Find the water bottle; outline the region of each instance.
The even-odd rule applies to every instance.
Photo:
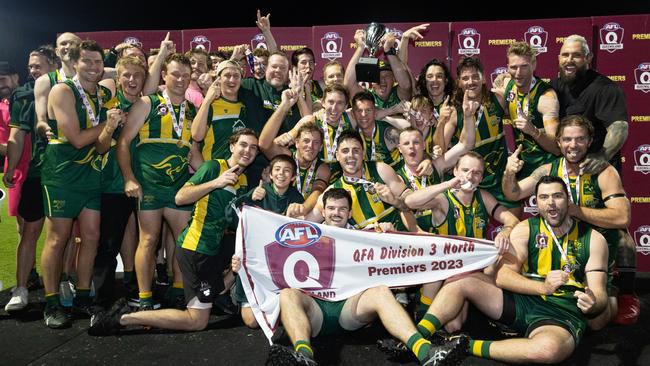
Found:
[[[73,303],[74,295],[71,287],[71,283],[67,280],[60,282],[59,287],[60,304],[64,307],[72,307]]]

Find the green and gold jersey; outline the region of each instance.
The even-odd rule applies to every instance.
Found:
[[[65,81],[71,79],[71,77],[67,77],[62,74],[61,71],[63,69],[57,69],[57,70],[49,72],[47,74],[50,84],[50,88],[51,88],[57,84]]]
[[[323,90],[318,80],[312,80],[312,84],[311,95],[312,102],[314,102],[322,100],[324,91]]]
[[[375,121],[375,127],[373,130],[372,138],[367,138],[359,128],[359,132],[362,138],[366,161],[380,161],[392,166],[396,164],[400,160],[401,156],[399,151],[396,147],[389,151],[386,141],[387,130],[394,129],[394,127],[385,121]]]
[[[102,192],[107,193],[124,193],[124,180],[117,160],[116,147],[117,141],[122,128],[118,126],[115,130],[112,137],[111,148],[102,157],[102,172],[101,176],[102,186]],[[121,89],[118,89],[114,98],[107,102],[105,106],[107,110],[115,108],[128,113],[133,103],[126,99]],[[131,151],[133,154],[135,145],[133,142]]]
[[[321,160],[317,158],[307,167],[302,168],[298,162],[296,149],[292,147],[292,155],[295,160],[298,170],[293,186],[302,194],[304,199],[307,199],[313,190],[313,185],[317,178],[317,172],[321,164],[325,164]],[[329,182],[325,182],[326,184]]]
[[[229,220],[226,212],[235,198],[248,191],[248,182],[245,174],[240,174],[236,184],[213,190],[195,203],[191,219],[180,235],[177,241],[177,246],[200,253],[213,256],[218,254],[224,231],[229,225]],[[189,185],[199,185],[211,181],[230,168],[226,160],[219,159],[205,161],[187,183]]]
[[[544,129],[543,116],[539,113],[538,108],[539,100],[542,95],[552,87],[549,84],[539,79],[533,78],[533,84],[529,93],[525,94],[519,93],[513,79],[508,83],[505,90],[506,100],[510,117],[513,121],[519,115],[527,115],[534,126],[539,129]],[[523,147],[520,157],[524,162],[524,166],[517,175],[518,179],[522,179],[529,176],[534,170],[540,166],[551,162],[555,159],[554,155],[546,151],[530,136],[522,132],[516,128],[513,128],[515,139],[518,146],[520,143]]]
[[[589,258],[590,248],[591,226],[583,222],[575,220],[569,232],[563,236],[557,238],[561,242],[562,249],[566,254],[567,262],[556,244],[550,231],[539,215],[528,219],[528,224],[530,232],[528,242],[528,260],[523,266],[522,271],[524,275],[536,280],[544,281],[548,273],[553,270],[565,270],[569,275],[569,280],[554,293],[552,297],[560,297],[575,303],[573,292],[584,288],[583,284],[586,278],[585,267]]]
[[[473,151],[484,157],[485,165],[483,179],[479,187],[485,189],[494,194],[493,191],[501,192],[501,182],[503,174],[505,170],[507,159],[507,148],[502,119],[504,112],[495,95],[490,92],[490,97],[488,102],[482,105],[476,113],[475,119],[481,117],[477,121],[475,146]],[[457,127],[451,142],[452,147],[459,141],[461,132],[464,125],[464,116],[462,108],[457,108]]]
[[[318,156],[322,160],[328,163],[332,163],[336,162],[336,156],[335,156],[337,145],[337,140],[341,132],[347,129],[352,129],[352,124],[350,121],[350,116],[344,111],[336,126],[332,126],[324,121],[316,119],[315,123],[321,128],[323,139],[322,149]]]
[[[94,142],[78,149],[73,146],[58,128],[57,120],[48,119],[48,124],[54,136],[49,142],[45,151],[41,175],[42,184],[78,191],[99,191],[101,187],[101,160],[95,149]],[[111,99],[111,93],[108,88],[98,85],[98,93],[86,93],[91,108],[100,121],[106,121],[106,109],[104,104]],[[75,110],[79,123],[80,131],[94,127],[79,93],[72,80],[67,80],[62,83],[72,90],[75,98]]]
[[[134,165],[136,166],[135,171],[139,171],[141,175],[138,179],[144,189],[164,189],[179,190],[189,177],[189,168],[188,155],[191,144],[191,124],[196,114],[194,106],[189,101],[184,101],[186,109],[180,135],[176,132],[171,112],[176,116],[176,120],[180,123],[180,105],[173,105],[173,111],[168,110],[165,100],[161,93],[150,95],[151,109],[137,136],[137,143]]]
[[[479,189],[474,192],[471,203],[467,206],[463,205],[451,190],[447,190],[444,194],[448,202],[448,208],[445,220],[435,228],[439,234],[462,236],[482,239],[486,239],[486,232],[489,221],[489,217]]]
[[[579,180],[580,187],[578,190],[576,186],[578,180],[576,176],[571,176],[567,174],[569,181],[572,202],[578,202],[577,204],[582,207],[594,208],[598,209],[605,208],[601,189],[598,182],[599,174],[584,174],[580,175]],[[608,263],[610,270],[613,270],[618,252],[618,244],[625,232],[620,229],[607,229],[594,226],[594,228],[604,236],[607,242],[609,252]],[[554,159],[551,165],[551,169],[549,175],[559,177],[565,180],[564,165],[564,157]]]
[[[229,148],[229,138],[235,133],[240,130],[248,127],[246,124],[246,116],[247,110],[243,103],[238,101],[230,101],[222,96],[211,103],[207,118],[207,133],[201,145],[201,149],[204,161],[212,159],[228,159],[231,154]]]
[[[356,179],[343,176],[340,177],[330,186],[334,188],[342,188],[347,190],[352,195],[352,216],[349,222],[356,229],[362,229],[371,224],[377,222],[390,222],[396,225],[400,217],[399,212],[392,206],[382,201],[379,196],[374,190],[372,183],[384,183],[379,174],[375,162],[363,162],[362,177],[363,181],[355,181]]]
[[[399,98],[397,90],[398,86],[397,84],[394,84],[392,89],[387,98],[383,100],[379,97],[373,88],[369,89],[369,92],[373,95],[375,102],[375,107],[382,109],[386,109],[394,106],[400,103],[401,99]]]
[[[33,80],[16,89],[12,94],[10,101],[10,119],[9,123],[10,127],[19,129],[27,134],[31,137],[31,157],[27,174],[28,178],[39,178],[41,175],[41,168],[43,160],[43,155],[47,145],[47,140],[39,135],[38,133],[34,133],[36,127],[34,91],[34,86],[35,82]],[[26,158],[29,159],[29,156],[25,156],[26,151],[24,150],[22,159]]]
[[[414,191],[433,185],[441,183],[441,179],[436,169],[434,169],[431,175],[424,177],[418,177],[410,172],[402,160],[397,167],[396,172],[405,184],[406,186]],[[417,224],[421,230],[431,233],[437,233],[436,227],[433,224],[431,214],[432,216],[432,211],[428,208],[427,210],[415,211],[414,214],[417,220]],[[406,230],[406,228],[402,225],[398,225],[398,230]]]

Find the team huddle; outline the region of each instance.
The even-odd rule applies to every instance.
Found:
[[[359,83],[354,67],[365,52],[365,30],[355,31],[357,49],[346,67],[333,60],[323,66],[323,80],[314,80],[315,56],[308,47],[287,55],[277,50],[268,18],[258,13],[257,24],[267,40],[268,49],[236,46],[232,54],[208,53],[199,48],[180,54],[167,36],[150,56],[135,44],[120,44],[106,53],[96,42],[66,32],[57,37],[55,49],[45,45],[29,53],[29,71],[33,80],[19,87],[16,71],[0,62],[0,97],[11,114],[1,152],[6,158],[4,183],[9,189],[9,209],[20,227],[16,274],[17,284],[5,308],[9,313],[24,310],[33,279],[36,244],[45,220],[48,224],[41,262],[45,300],[44,323],[54,329],[69,327],[74,319],[90,318],[89,335],[111,335],[133,326],[195,331],[206,328],[214,305],[240,315],[246,327],[259,327],[238,276],[242,261],[235,253],[238,208],[247,204],[290,217],[349,229],[493,239],[499,254],[497,262],[483,270],[445,281],[425,283],[410,290],[413,314],[406,311],[408,299],[403,290],[375,286],[343,301],[326,301],[289,287],[280,291],[280,319],[293,348],[272,345],[268,365],[317,365],[310,338],[359,329],[378,318],[394,339],[379,340],[378,347],[393,357],[410,353],[423,365],[454,365],[468,355],[515,363],[558,363],[570,357],[588,328],[596,332],[611,322],[625,325],[636,322],[640,303],[634,292],[635,246],[627,230],[632,215],[619,173],[620,149],[627,136],[627,113],[622,89],[589,67],[592,57],[586,39],[576,34],[566,38],[559,54],[559,77],[549,83],[535,76],[536,53],[527,42],[515,42],[507,50],[507,69],[488,90],[480,58],[461,58],[453,77],[446,63],[432,58],[416,75],[406,63],[408,42],[419,39],[427,24],[407,30],[401,40],[387,32],[380,44],[379,83]],[[514,336],[499,341],[479,340],[459,332],[467,318],[469,303]],[[116,299],[115,280],[118,253],[125,269],[123,281],[132,296]],[[155,285],[168,271],[172,271],[162,305],[154,296]],[[536,214],[525,219],[524,202],[536,202]],[[494,238],[487,238],[490,223],[501,226]]]

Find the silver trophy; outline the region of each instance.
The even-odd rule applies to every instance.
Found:
[[[380,47],[380,44],[382,39],[386,33],[386,26],[380,23],[371,22],[366,29],[366,33],[365,48],[368,49],[369,57],[361,57],[355,68],[358,81],[379,83],[379,60],[374,56]]]

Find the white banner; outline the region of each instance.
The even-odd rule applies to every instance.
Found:
[[[449,236],[419,235],[404,233],[383,233],[346,229],[293,219],[256,208],[243,206],[237,233],[236,252],[242,259],[242,266],[239,273],[246,295],[258,322],[270,341],[279,319],[279,291],[284,288],[297,288],[317,298],[334,301],[344,300],[366,289],[379,285],[398,287],[414,285],[442,280],[459,274],[484,268],[495,262],[498,254],[491,241]]]

